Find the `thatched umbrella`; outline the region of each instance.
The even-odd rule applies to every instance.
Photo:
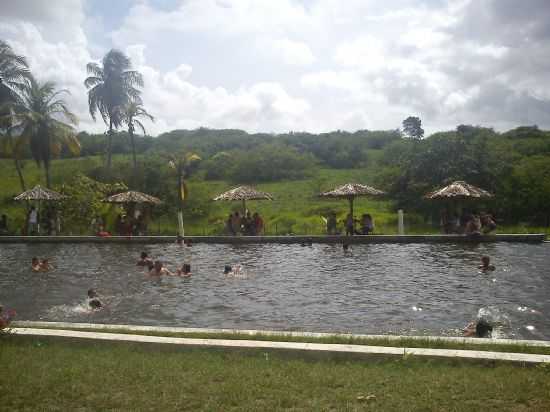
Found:
[[[353,204],[355,197],[364,196],[378,196],[383,195],[386,193],[370,186],[354,183],[349,183],[344,185],[340,186],[333,190],[319,194],[320,197],[343,199],[348,199],[350,208],[350,213],[353,218]]]
[[[35,187],[20,194],[13,199],[19,201],[38,201],[38,214],[40,214],[40,206],[42,201],[58,201],[68,197],[50,189],[41,187],[40,185],[36,185]],[[39,234],[40,231],[40,222],[38,220],[37,228]]]
[[[490,198],[494,196],[487,191],[478,187],[469,184],[463,181],[455,181],[449,185],[431,192],[425,195],[425,199],[469,199]]]
[[[135,191],[129,191],[113,195],[103,200],[103,202],[107,203],[111,203],[128,205],[126,212],[129,216],[133,216],[134,211],[137,204],[154,206],[162,203],[162,201],[155,197],[141,192]]]
[[[273,200],[273,196],[268,193],[259,191],[251,187],[247,186],[240,186],[235,188],[221,194],[217,196],[212,200],[217,201],[242,201],[243,207],[243,212],[246,213],[246,200]]]
[[[145,204],[158,205],[162,203],[161,200],[155,197],[141,192],[135,191],[129,191],[121,193],[110,196],[103,201],[107,203],[132,204]]]
[[[471,185],[463,181],[455,181],[449,185],[431,192],[425,195],[424,198],[431,200],[443,200],[451,203],[446,205],[442,224],[446,234],[455,229],[449,229],[449,208],[460,211],[462,208],[462,201],[469,200],[485,199],[491,198],[494,196],[487,191],[478,187]]]

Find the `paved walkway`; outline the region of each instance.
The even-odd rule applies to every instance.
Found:
[[[247,340],[213,339],[204,339],[165,337],[111,333],[91,332],[67,330],[24,328],[12,328],[13,334],[24,335],[113,341],[180,345],[198,347],[214,347],[227,348],[250,349],[291,350],[324,353],[337,353],[396,356],[402,357],[411,355],[425,357],[448,358],[458,358],[482,360],[492,360],[528,363],[550,363],[550,355],[543,355],[462,350],[411,348],[339,344],[328,344]]]

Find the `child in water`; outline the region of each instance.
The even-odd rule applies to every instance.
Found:
[[[93,289],[89,289],[87,293],[88,297],[88,303],[89,307],[93,310],[97,310],[102,309],[103,305],[98,296],[97,292]]]
[[[185,277],[189,277],[192,276],[190,264],[186,264],[184,263],[181,268],[177,270],[176,274],[179,276]]]
[[[490,337],[493,328],[486,320],[482,319],[478,319],[477,321],[471,322],[465,327],[463,331],[465,337],[471,337],[486,338]]]
[[[481,271],[482,272],[493,271],[495,270],[495,266],[490,264],[490,257],[488,256],[482,256],[481,261],[482,264],[478,267]]]
[[[154,262],[154,267],[150,270],[149,275],[152,276],[159,276],[166,275],[173,276],[173,275],[167,268],[163,267],[163,263],[158,260]]]
[[[37,257],[33,257],[31,263],[31,268],[33,272],[46,272],[50,270],[54,269],[54,266],[50,264],[48,259],[43,259],[41,262]]]
[[[37,272],[41,271],[41,265],[39,260],[37,257],[33,257],[31,263],[31,268],[33,272]]]
[[[148,266],[149,262],[153,263],[152,262],[151,258],[149,258],[147,253],[145,252],[141,252],[140,258],[137,262],[137,266]]]
[[[238,264],[233,267],[230,265],[225,265],[224,270],[224,275],[226,276],[239,277],[245,277],[246,275],[241,265],[239,264]]]

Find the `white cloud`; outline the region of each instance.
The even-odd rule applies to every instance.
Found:
[[[428,132],[460,122],[507,128],[526,123],[550,127],[545,101],[550,100],[550,35],[547,23],[550,13],[545,0],[531,0],[518,9],[516,0],[471,0],[449,1],[392,0],[385,2],[368,0],[276,0],[188,0],[160,9],[148,0],[133,3],[125,16],[106,16],[114,10],[101,10],[90,16],[84,15],[98,3],[67,0],[52,2],[28,0],[5,2],[0,17],[0,38],[7,40],[20,53],[28,56],[34,73],[43,80],[54,80],[71,91],[70,105],[82,119],[81,128],[100,132],[106,127],[100,122],[92,122],[88,113],[86,91],[83,85],[86,63],[100,58],[112,45],[103,43],[106,38],[115,46],[126,51],[145,78],[144,104],[157,120],[150,128],[154,134],[175,128],[214,127],[239,127],[250,131],[323,130],[342,128],[396,128],[407,115],[420,115]],[[100,33],[108,23],[115,26],[111,33]]]
[[[315,57],[310,48],[305,42],[295,41],[286,38],[272,40],[262,41],[259,42],[259,46],[265,55],[271,56],[287,65],[294,66],[308,66],[315,62]]]

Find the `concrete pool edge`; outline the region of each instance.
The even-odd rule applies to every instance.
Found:
[[[54,329],[14,328],[10,331],[16,335],[29,336],[38,336],[51,338],[80,339],[98,340],[112,342],[124,342],[158,344],[167,344],[194,347],[234,349],[256,349],[297,351],[319,353],[336,353],[350,355],[374,355],[406,357],[411,356],[417,356],[431,358],[447,358],[492,361],[518,362],[535,364],[542,363],[550,363],[550,355],[516,353],[464,350],[397,347],[343,344],[310,343],[244,340],[216,339],[186,338],[123,334],[119,333],[107,333]]]
[[[367,235],[345,236],[304,235],[300,236],[188,236],[184,237],[196,243],[231,244],[266,244],[271,243],[290,244],[313,243],[336,244],[345,242],[352,244],[385,243],[479,243],[502,242],[542,243],[545,239],[546,234],[498,234],[494,235],[475,236],[453,235]],[[176,236],[114,236],[108,237],[86,236],[0,236],[0,243],[123,243],[130,244],[175,243]]]
[[[31,321],[15,321],[11,324],[15,328],[47,328],[54,329],[111,330],[137,332],[204,334],[221,334],[249,336],[297,337],[302,338],[343,338],[372,340],[379,339],[392,341],[409,340],[427,341],[479,345],[485,344],[504,345],[518,345],[550,348],[550,341],[538,340],[527,340],[478,338],[419,335],[386,335],[316,332],[286,331],[243,329],[196,328],[117,324],[80,323],[64,322]]]

